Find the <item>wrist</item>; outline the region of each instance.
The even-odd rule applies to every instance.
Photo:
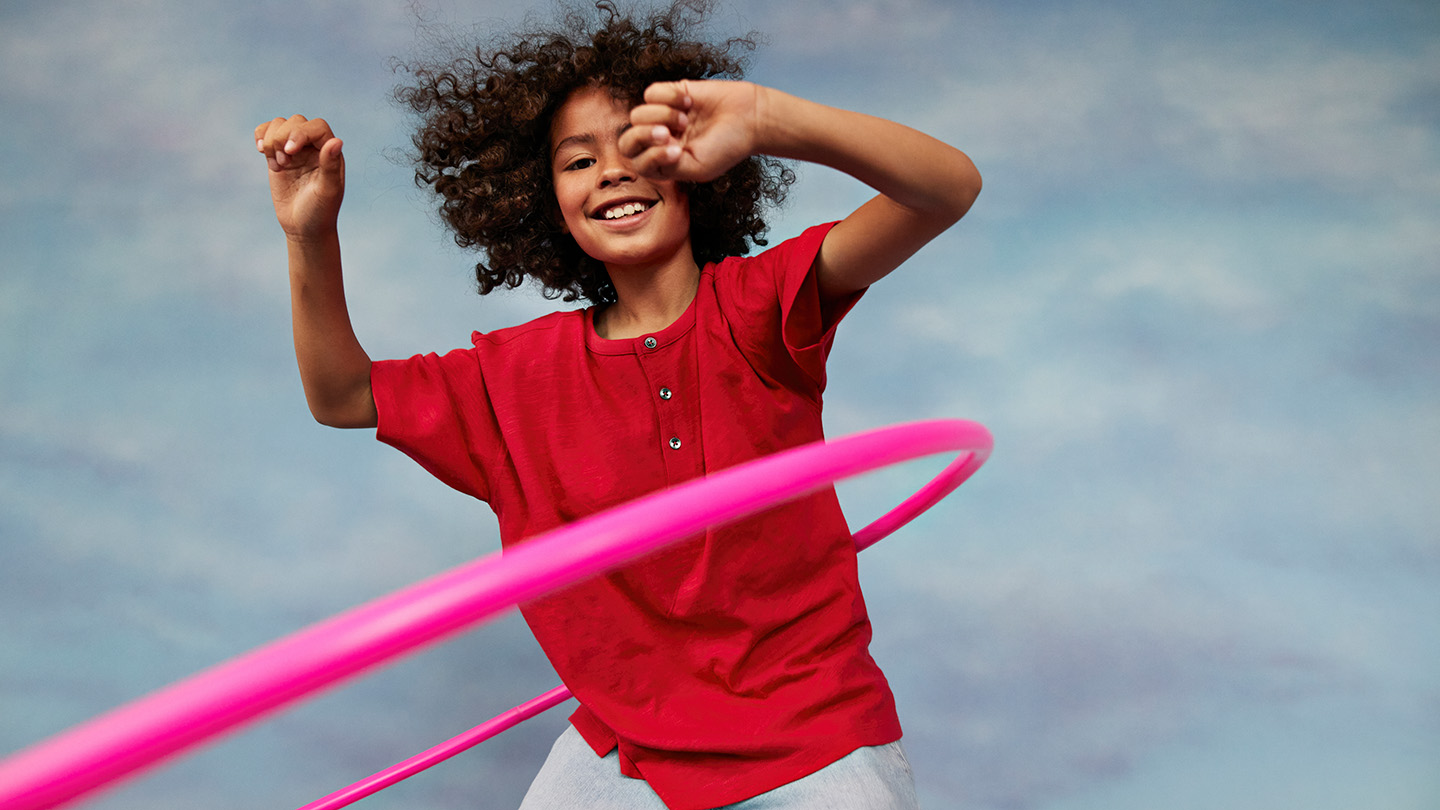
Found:
[[[293,235],[287,233],[287,252],[289,268],[292,279],[314,279],[330,276],[338,272],[340,265],[340,246],[337,232],[333,228],[319,231]]]
[[[786,94],[769,86],[755,85],[754,143],[752,153],[777,156],[783,137],[783,121],[776,119],[783,111]]]
[[[773,88],[758,86],[756,104],[756,153],[787,159],[824,162],[819,142],[823,136],[816,132],[815,119],[828,108]]]
[[[302,230],[285,230],[287,248],[294,250],[308,251],[320,248],[328,248],[338,243],[338,229],[335,223]]]

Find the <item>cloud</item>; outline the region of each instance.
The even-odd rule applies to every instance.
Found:
[[[106,279],[134,296],[197,286],[220,300],[252,289],[274,297],[285,289],[282,242],[264,195],[264,164],[249,146],[252,127],[264,119],[302,110],[312,116],[333,115],[344,136],[353,136],[351,209],[366,209],[378,197],[408,186],[408,172],[381,155],[399,140],[394,132],[401,117],[386,99],[393,80],[387,60],[409,44],[415,24],[391,4],[304,5],[268,4],[213,8],[152,2],[124,4],[59,3],[12,20],[0,33],[0,69],[6,74],[4,131],[11,144],[1,202],[16,216],[34,217],[33,229],[66,234],[87,271],[111,265],[116,239],[128,242],[123,255],[139,256],[151,272]],[[323,39],[298,33],[325,30]],[[104,247],[86,251],[104,238]]]
[[[930,53],[937,65],[926,78],[926,92],[906,96],[907,102],[925,105],[923,126],[973,153],[983,171],[999,169],[1061,196],[1078,186],[1098,194],[1137,193],[1125,178],[1139,176],[1148,184],[1173,182],[1179,190],[1213,188],[1249,197],[1278,183],[1303,185],[1337,197],[1432,196],[1440,187],[1434,120],[1416,113],[1440,92],[1440,48],[1431,43],[1380,50],[1361,42],[1333,42],[1318,32],[1263,23],[1227,30],[1220,50],[1211,38],[1196,39],[1184,24],[1167,30],[1113,10],[1017,10],[1014,16],[983,15],[972,32],[962,16],[946,31],[957,45]],[[948,70],[941,64],[947,55],[955,58]]]
[[[945,41],[953,31],[957,20],[973,7],[929,0],[842,0],[838,2],[802,1],[781,4],[761,4],[749,13],[756,16],[756,25],[768,39],[783,44],[778,47],[785,58],[798,60],[816,57],[839,61],[836,56],[846,54],[865,62],[873,60],[886,50],[874,47],[877,42]],[[890,52],[886,58],[896,58],[897,54]]]
[[[1290,181],[1324,185],[1331,193],[1348,197],[1358,192],[1431,196],[1440,191],[1440,163],[1435,123],[1413,115],[1413,108],[1440,92],[1440,45],[1433,44],[1417,53],[1341,50],[1305,39],[1260,41],[1247,36],[1234,46],[1235,59],[1216,59],[1213,53],[1195,51],[1193,46],[1175,47],[1163,61],[1154,79],[1174,116],[1157,136],[1168,152],[1202,175],[1227,184]]]
[[[233,120],[244,89],[234,86],[225,60],[205,59],[208,42],[223,25],[206,29],[188,25],[184,15],[162,13],[157,3],[119,5],[59,4],[11,24],[0,37],[0,68],[7,74],[6,103],[11,116],[7,128],[20,138],[26,155],[56,157],[54,150],[63,146],[65,160],[50,160],[40,165],[46,172],[107,171],[123,175],[141,162],[138,156],[153,153],[183,161],[179,172],[188,179],[213,177],[227,170],[226,150],[214,148],[231,134],[222,129]],[[61,199],[71,199],[75,187],[37,184],[25,188],[31,198],[47,191]],[[199,40],[197,31],[211,31]]]
[[[1167,567],[1105,558],[1102,549],[1063,551],[1049,545],[1044,553],[1012,554],[998,547],[972,548],[926,566],[877,575],[870,591],[877,615],[877,655],[901,695],[912,759],[931,776],[937,796],[960,797],[977,807],[1037,807],[1087,786],[1130,778],[1155,748],[1189,738],[1238,705],[1269,711],[1280,704],[1297,708],[1360,688],[1368,676],[1368,656],[1394,652],[1383,648],[1346,650],[1317,635],[1309,612],[1319,607],[1328,586],[1312,584],[1273,591],[1235,588],[1235,581],[1254,578],[1239,568],[1216,580],[1200,581]],[[883,602],[896,591],[905,595],[897,606]],[[946,707],[946,712],[916,711],[916,706]]]
[[[870,293],[840,331],[826,416],[832,433],[931,415],[978,417],[997,432],[997,456],[954,498],[863,562],[881,662],[895,681],[928,804],[1035,808],[1114,784],[1207,782],[1216,746],[1251,755],[1251,742],[1210,717],[1321,715],[1343,703],[1394,728],[1373,730],[1375,757],[1434,754],[1436,510],[1436,263],[1435,50],[1412,37],[1328,42],[1311,16],[1197,32],[1188,10],[856,2],[741,5],[737,27],[770,34],[757,78],[915,123],[973,153],[988,189],[967,220]],[[352,314],[376,357],[463,345],[471,327],[494,328],[552,308],[532,295],[471,298],[467,256],[448,246],[391,151],[405,142],[385,62],[415,42],[414,22],[399,6],[368,4],[37,4],[0,25],[1,129],[11,140],[0,197],[8,260],[0,280],[0,537],[0,600],[28,611],[6,626],[7,741],[132,694],[495,546],[492,517],[363,433],[330,432],[308,422],[288,346],[283,245],[264,196],[263,173],[243,137],[260,116],[319,110],[345,131],[352,183],[342,220]],[[253,806],[318,779],[315,794],[406,754],[388,732],[428,745],[502,684],[550,679],[508,629],[303,710],[209,761],[105,800],[107,807],[180,807],[202,793],[224,806]],[[474,790],[474,770],[513,786],[527,780],[547,743],[542,734],[517,751],[488,747],[467,764],[426,776],[397,801],[441,807]],[[809,169],[774,237],[844,213],[868,192],[822,169]],[[888,507],[925,468],[858,482],[846,505]],[[1315,741],[1280,721],[1270,733],[1299,759],[1316,751]],[[1195,758],[1157,777],[1147,751],[1167,747]],[[433,3],[422,16],[468,18],[473,7]]]

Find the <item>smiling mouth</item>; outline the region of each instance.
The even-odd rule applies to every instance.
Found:
[[[609,221],[617,220],[643,213],[654,206],[655,202],[633,201],[613,206],[597,213],[596,218]]]

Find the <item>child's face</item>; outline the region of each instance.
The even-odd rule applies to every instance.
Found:
[[[619,135],[630,126],[628,106],[612,98],[604,87],[577,90],[557,111],[551,125],[551,165],[554,188],[564,227],[585,253],[613,270],[637,266],[654,267],[674,262],[695,263],[690,248],[688,199],[675,182],[642,178],[618,149]]]

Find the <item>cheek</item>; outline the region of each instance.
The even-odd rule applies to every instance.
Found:
[[[687,235],[689,230],[691,220],[688,195],[682,190],[677,189],[676,191],[672,192],[675,208],[679,213],[678,218],[677,229],[683,228]]]
[[[554,193],[552,198],[554,218],[563,232],[570,233],[572,229],[572,221],[578,214],[580,203],[575,200],[573,192],[568,194],[564,183],[556,183],[553,189]]]

